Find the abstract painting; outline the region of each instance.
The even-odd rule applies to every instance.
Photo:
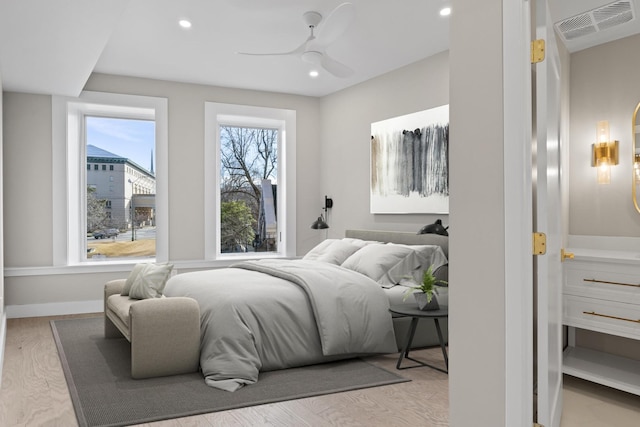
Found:
[[[449,106],[445,105],[431,109],[372,123],[371,128],[371,184],[370,203],[371,213],[422,213],[445,214],[449,212],[448,201],[449,195],[448,172]]]

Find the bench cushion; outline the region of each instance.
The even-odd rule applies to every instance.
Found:
[[[129,298],[128,296],[117,295],[113,295],[108,298],[108,306],[113,313],[120,319],[120,321],[126,325],[129,325],[129,309],[132,304],[139,300]]]
[[[122,333],[126,339],[130,341],[130,325],[129,320],[130,306],[139,300],[131,299],[127,296],[116,294],[108,297],[105,314],[109,317],[114,324]]]

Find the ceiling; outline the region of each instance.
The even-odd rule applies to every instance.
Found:
[[[323,17],[316,30],[319,40],[322,35],[322,27],[330,13],[346,0],[1,0],[0,5],[0,74],[5,91],[78,96],[92,72],[142,77],[174,81],[317,96],[329,94],[425,58],[448,48],[449,18],[440,16],[438,11],[451,0],[349,0],[355,13],[350,25],[326,50],[326,54],[354,70],[353,74],[345,78],[337,77],[321,69],[318,77],[312,78],[307,74],[314,66],[301,60],[300,56],[243,56],[236,52],[286,52],[297,48],[310,34],[303,17],[304,12],[317,10]],[[640,32],[638,17],[630,22],[565,43],[571,52]],[[552,21],[556,22],[612,2],[612,0],[551,0]],[[190,29],[181,28],[177,21],[184,18],[193,22]],[[636,11],[640,0],[628,0]]]

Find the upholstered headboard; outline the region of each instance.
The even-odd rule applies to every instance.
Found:
[[[345,237],[377,241],[381,242],[411,245],[437,245],[441,247],[446,257],[449,258],[448,249],[448,236],[433,234],[418,234],[410,232],[402,232],[371,230],[345,230]],[[436,269],[434,272],[435,277],[448,283],[448,263]]]
[[[362,239],[363,240],[370,240],[382,242],[388,242],[400,244],[417,245],[436,245],[440,246],[448,259],[448,236],[444,236],[436,234],[418,234],[411,232],[402,232],[371,230],[346,230],[345,237]]]

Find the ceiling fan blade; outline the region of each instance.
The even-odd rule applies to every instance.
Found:
[[[351,76],[354,72],[351,68],[344,64],[335,60],[325,53],[324,52],[321,62],[321,66],[330,73],[337,77],[341,78],[345,78]]]
[[[355,8],[351,2],[345,2],[335,8],[325,20],[320,23],[320,27],[318,30],[317,43],[324,46],[328,46],[341,36],[349,27],[349,26],[355,17]]]
[[[315,37],[311,36],[295,49],[291,51],[286,52],[264,53],[235,52],[240,55],[259,56],[278,56],[295,55],[299,55],[305,52],[307,44],[311,41],[315,39]]]

